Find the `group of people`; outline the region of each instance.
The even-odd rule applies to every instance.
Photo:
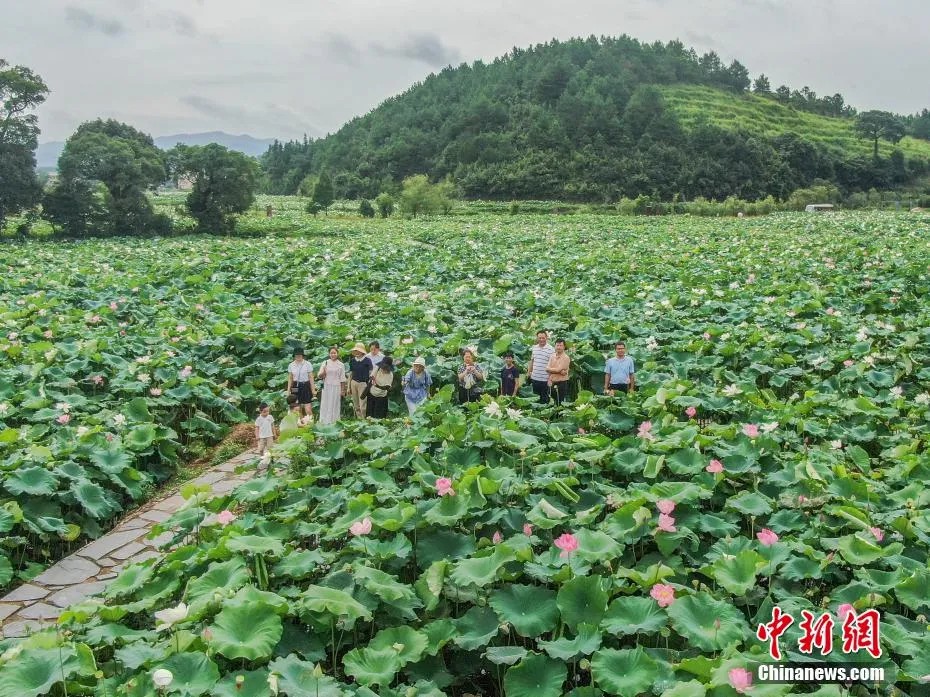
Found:
[[[379,341],[372,341],[366,350],[364,343],[355,343],[348,364],[341,361],[337,347],[330,348],[329,356],[314,376],[312,364],[305,359],[303,349],[297,348],[288,367],[286,392],[291,416],[303,425],[313,420],[312,402],[317,396],[316,378],[322,381],[319,422],[327,425],[340,420],[343,399],[350,395],[355,418],[385,418],[388,413],[388,395],[395,382],[394,358],[381,352]],[[559,338],[551,345],[546,331],[539,331],[532,349],[526,372],[534,392],[543,404],[554,403],[559,406],[567,398],[571,364],[565,340]],[[477,349],[469,347],[462,352],[462,362],[457,371],[457,399],[460,404],[479,400],[484,392],[489,372],[478,362]],[[614,356],[607,360],[604,373],[604,393],[613,396],[618,392],[631,393],[635,388],[635,366],[623,342],[616,342]],[[432,380],[423,357],[417,357],[400,382],[410,416],[428,398]],[[516,396],[524,382],[512,352],[507,352],[500,374],[500,395]],[[263,453],[274,439],[274,420],[266,403],[262,403],[255,425],[259,452]]]

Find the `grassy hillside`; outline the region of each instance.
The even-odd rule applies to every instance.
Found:
[[[872,153],[872,142],[858,138],[854,130],[854,119],[824,116],[802,111],[768,98],[749,93],[741,94],[700,85],[673,85],[659,87],[668,106],[685,128],[691,128],[703,121],[731,130],[740,130],[769,137],[792,131],[802,136],[807,140],[819,143],[839,153],[868,155]],[[896,145],[880,140],[880,154],[887,157],[897,147],[907,156],[930,157],[930,142],[907,136]]]

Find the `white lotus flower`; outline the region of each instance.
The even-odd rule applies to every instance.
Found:
[[[916,404],[925,405],[930,403],[930,393],[922,393],[917,395],[914,400]],[[0,410],[4,405],[0,405]]]
[[[263,467],[267,467],[271,461],[271,455],[270,451],[265,451],[262,456],[260,462]]]
[[[830,443],[831,448],[835,450],[839,450],[843,448],[843,444],[841,440],[831,440]]]
[[[60,402],[55,404],[55,408],[65,413],[69,413],[71,406],[68,402]]]
[[[868,333],[866,327],[861,327],[858,331],[855,338],[859,341],[864,341],[868,339]]]
[[[519,410],[511,408],[507,408],[506,412],[509,418],[514,419],[520,419],[523,413]]]
[[[500,405],[496,402],[491,402],[486,406],[484,410],[486,415],[496,417],[502,416],[502,411]]]
[[[79,437],[83,437],[85,435],[89,432],[89,428],[85,426],[79,426],[76,431],[76,435]]]
[[[46,361],[50,362],[54,359],[57,354],[57,350],[51,349],[43,353]]]
[[[431,324],[427,327],[427,331],[432,334],[434,334],[437,332],[437,328],[435,324]]]
[[[157,688],[163,688],[169,686],[172,682],[174,677],[170,670],[164,669],[158,669],[153,672],[152,677],[153,682]]]
[[[136,357],[135,362],[139,364],[146,364],[150,362],[152,357],[147,355],[145,356]]]
[[[903,393],[903,388],[900,386],[895,386],[889,389],[891,394],[898,398],[902,397]]]
[[[113,416],[113,421],[116,426],[121,426],[125,425],[126,421],[125,415],[121,414],[117,414]]]
[[[187,617],[189,609],[187,605],[183,602],[175,607],[153,613],[158,623],[157,630],[168,629],[173,625],[183,621]]]
[[[9,409],[9,404],[5,402],[1,403],[0,404],[0,414],[5,414]]]
[[[141,373],[141,372],[136,375],[137,380],[144,384],[148,384],[151,380],[151,375],[147,373]]]
[[[731,384],[726,386],[723,390],[723,392],[726,396],[733,397],[742,393],[742,391],[736,384]]]
[[[761,430],[765,433],[770,433],[774,431],[778,428],[779,422],[775,421],[773,422],[765,423],[760,426]]]
[[[875,358],[871,355],[867,355],[863,360],[863,362],[870,366],[874,366],[875,360]]]

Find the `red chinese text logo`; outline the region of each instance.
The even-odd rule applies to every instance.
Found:
[[[849,604],[840,608],[845,614],[842,621],[842,651],[845,655],[865,650],[875,659],[881,658],[879,614],[877,610],[871,609],[858,613]],[[798,625],[802,634],[798,642],[798,648],[801,653],[810,654],[816,649],[823,655],[829,655],[833,649],[833,631],[836,623],[830,613],[823,613],[818,616],[804,609],[801,613],[802,619]],[[775,606],[772,611],[771,621],[758,625],[756,634],[758,639],[769,643],[769,654],[775,660],[781,660],[782,656],[779,640],[794,622],[794,617]]]

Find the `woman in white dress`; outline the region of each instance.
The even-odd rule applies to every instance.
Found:
[[[320,410],[319,423],[325,425],[338,421],[341,415],[342,400],[347,392],[347,378],[344,363],[340,360],[337,348],[333,346],[329,352],[329,359],[323,363],[318,375],[323,381],[322,396]]]

